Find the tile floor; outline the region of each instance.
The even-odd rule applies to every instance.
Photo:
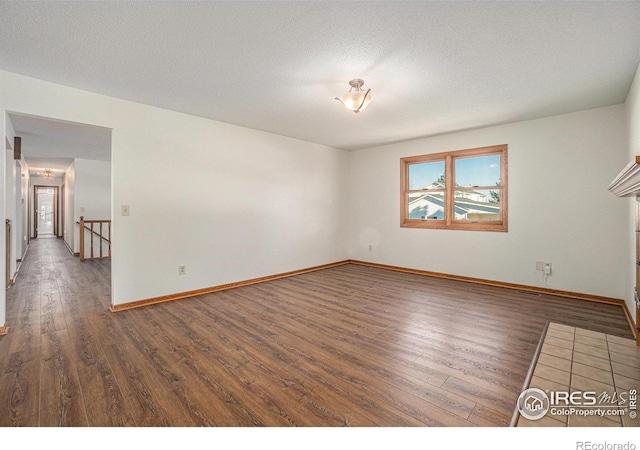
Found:
[[[523,427],[617,427],[640,426],[640,401],[634,411],[629,397],[640,390],[640,349],[633,340],[554,323],[550,323],[530,382],[528,387],[541,389],[548,394],[552,391],[557,392],[595,392],[597,397],[604,393],[610,396],[608,402],[599,403],[599,409],[605,412],[604,416],[588,415],[590,408],[579,408],[584,414],[575,413],[564,415],[557,413],[553,414],[553,405],[541,420],[529,420],[521,416],[516,426]]]

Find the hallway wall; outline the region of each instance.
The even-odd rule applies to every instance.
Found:
[[[8,116],[2,105],[2,97],[0,91],[0,139],[2,139],[3,156],[0,159],[0,173],[5,175],[6,169],[6,154],[11,149],[11,145],[8,140],[7,131],[7,126]],[[6,320],[6,289],[0,289],[0,334],[5,330]],[[6,189],[4,183],[0,183],[0,218],[3,219],[7,218],[6,203]],[[4,279],[6,271],[6,259],[2,256],[6,254],[6,243],[5,239],[0,239],[0,271]],[[4,220],[0,220],[0,222],[4,222]]]
[[[74,220],[74,229],[73,248],[76,253],[80,251],[79,228],[75,223],[82,216],[87,220],[112,220],[111,209],[111,163],[107,161],[96,161],[81,159],[74,159],[74,165],[73,202],[67,206],[72,209]],[[86,232],[85,239],[85,255],[90,254],[90,235]],[[109,251],[107,243],[103,242],[104,255]],[[98,245],[97,239],[94,244]],[[96,254],[100,252],[96,249]],[[105,237],[107,232],[105,228]]]

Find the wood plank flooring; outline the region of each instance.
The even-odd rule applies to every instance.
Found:
[[[523,295],[510,290],[350,264],[237,289],[110,314],[110,272],[108,260],[78,262],[58,239],[33,240],[15,285],[7,292],[9,334],[0,338],[0,426],[188,426],[318,426],[325,427],[507,426],[545,323],[551,321],[628,338],[632,337],[621,307],[556,297]]]

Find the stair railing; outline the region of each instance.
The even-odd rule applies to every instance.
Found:
[[[79,235],[80,241],[80,246],[79,256],[80,260],[110,258],[111,256],[111,220],[85,220],[82,215],[79,221],[80,231]],[[90,245],[90,256],[85,255],[85,234],[89,233]],[[98,251],[94,251],[95,246],[93,242],[97,240]]]

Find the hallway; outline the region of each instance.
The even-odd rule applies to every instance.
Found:
[[[40,238],[32,240],[15,283],[7,292],[7,322],[10,332],[0,340],[0,371],[2,378],[0,385],[0,426],[34,426],[87,425],[87,416],[77,399],[92,392],[84,384],[81,391],[77,373],[99,372],[100,352],[94,341],[100,330],[110,325],[110,260],[82,261],[72,255],[62,241],[56,238]],[[59,408],[39,408],[49,400],[55,405],[57,396],[64,399]],[[84,355],[81,361],[68,355],[72,348]],[[5,411],[7,398],[11,398],[9,411]]]

